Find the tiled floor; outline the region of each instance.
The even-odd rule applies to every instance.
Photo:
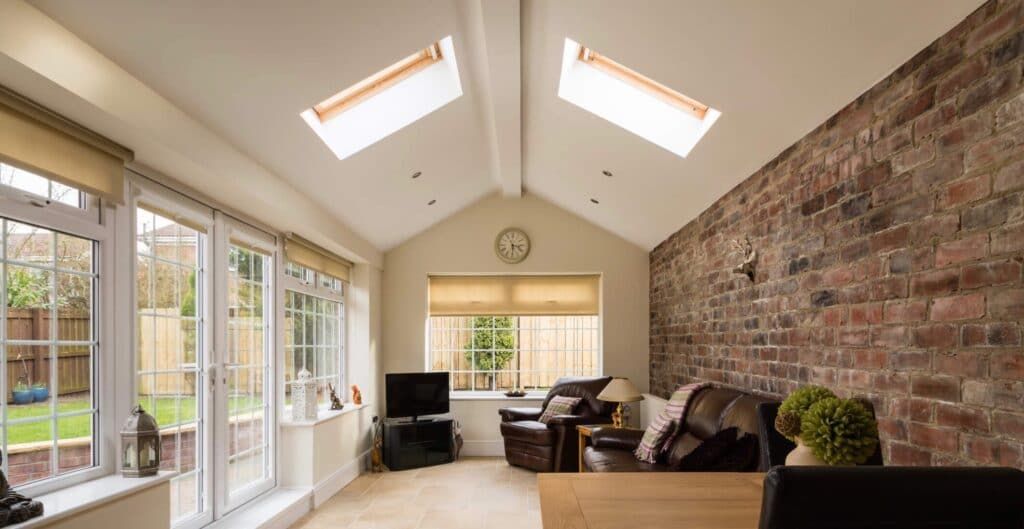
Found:
[[[464,458],[456,463],[414,470],[362,475],[336,495],[299,521],[292,529],[455,529],[485,527],[492,529],[542,529],[535,473],[508,465],[503,458]]]

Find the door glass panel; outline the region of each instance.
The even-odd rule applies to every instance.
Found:
[[[202,334],[198,332],[202,318],[201,288],[204,271],[201,266],[204,235],[140,207],[137,212],[137,273],[136,284],[137,306],[137,382],[139,403],[158,420],[162,438],[162,468],[179,472],[171,484],[172,523],[197,514],[203,510],[203,470],[201,466],[204,430],[202,394],[198,381],[203,364]]]
[[[270,257],[232,244],[229,248],[228,271],[228,332],[225,364],[227,381],[228,435],[227,445],[228,455],[226,478],[229,497],[248,486],[263,482],[270,477],[266,426],[269,407],[264,398],[270,361],[269,341],[266,337],[269,327],[267,316],[271,311],[265,310],[263,304],[268,287]]]

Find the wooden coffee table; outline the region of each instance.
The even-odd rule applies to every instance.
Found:
[[[542,473],[537,476],[544,529],[758,529],[764,473],[647,472],[643,473]]]

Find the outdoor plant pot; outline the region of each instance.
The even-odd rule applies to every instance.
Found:
[[[40,387],[33,387],[31,390],[33,397],[34,402],[42,402],[48,399],[49,395],[48,387],[42,386]]]
[[[32,389],[17,390],[16,389],[12,391],[13,400],[14,404],[28,404],[32,403],[34,398]]]

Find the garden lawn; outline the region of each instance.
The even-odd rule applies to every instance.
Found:
[[[7,434],[9,445],[51,440],[51,422],[48,418],[51,402],[48,401],[23,405],[8,404],[8,420],[26,419],[34,417],[39,418],[38,422],[10,425]],[[156,418],[158,425],[164,427],[176,424],[192,422],[195,418],[195,398],[154,397],[143,400],[143,407]],[[66,439],[91,436],[91,416],[87,415],[59,418],[59,438]],[[90,404],[87,398],[61,398],[58,402],[58,412],[63,414],[87,410]],[[232,409],[260,405],[259,401],[245,397],[234,397],[231,404]]]

